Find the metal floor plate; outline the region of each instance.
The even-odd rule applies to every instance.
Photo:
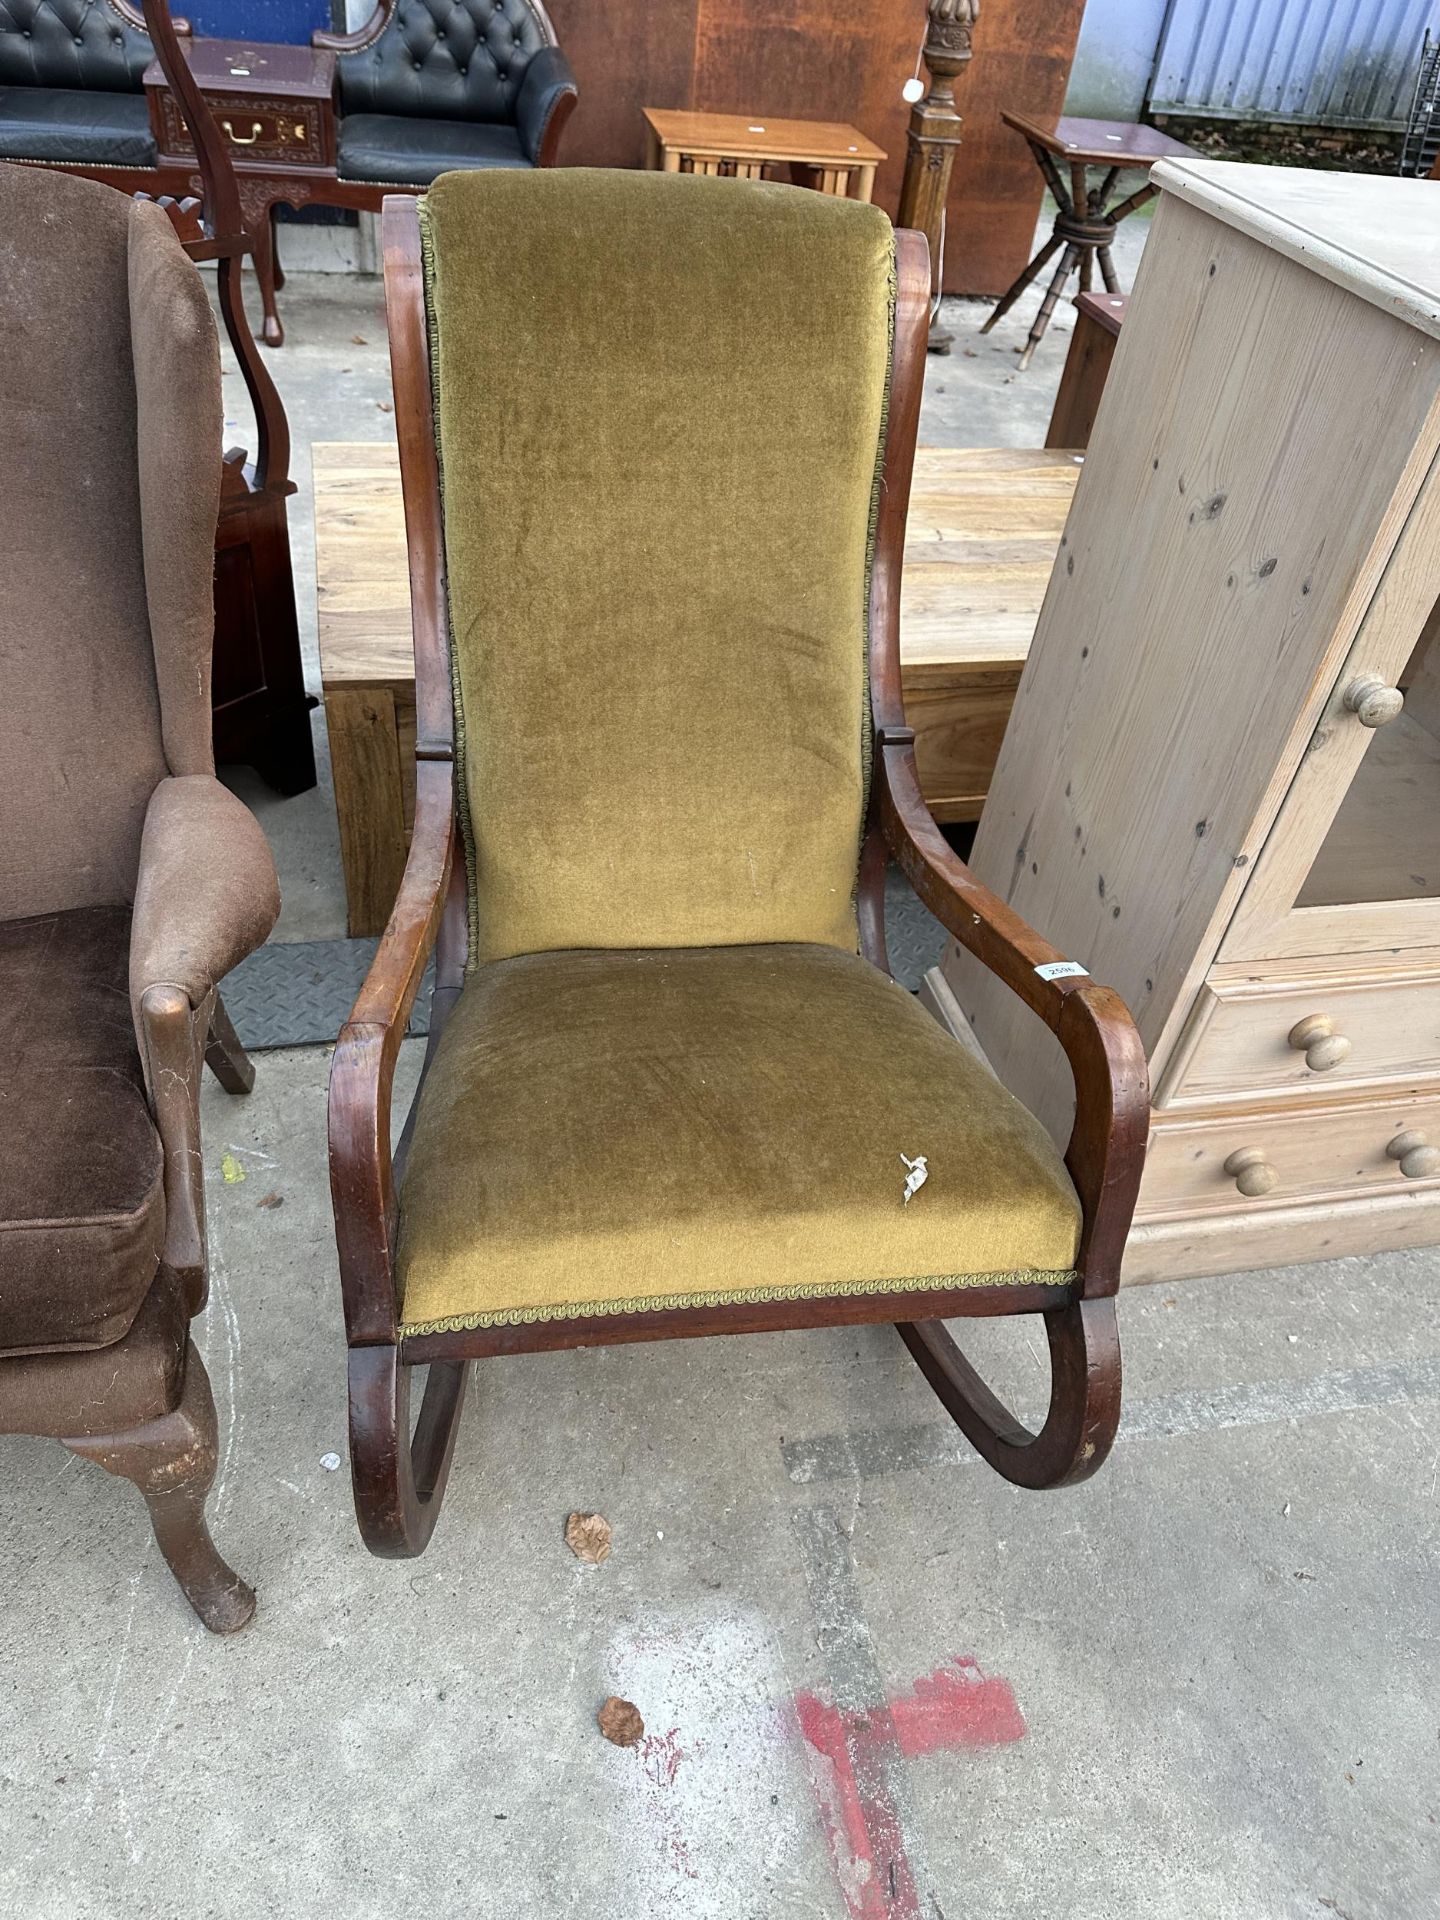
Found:
[[[343,939],[273,943],[257,951],[236,967],[223,983],[223,997],[242,1044],[250,1051],[333,1043],[350,1012],[378,946],[377,938]],[[427,971],[410,1018],[409,1032],[427,1033],[432,975]]]

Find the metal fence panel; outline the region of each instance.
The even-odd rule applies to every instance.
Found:
[[[1381,128],[1402,127],[1408,113],[1424,32],[1440,26],[1440,0],[1172,0],[1161,38],[1149,103],[1152,111],[1196,116]]]

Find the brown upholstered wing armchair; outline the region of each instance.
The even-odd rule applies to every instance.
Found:
[[[416,823],[406,874],[372,972],[337,1048],[331,1082],[331,1168],[350,1356],[352,1467],[361,1531],[377,1553],[418,1553],[434,1525],[471,1360],[521,1350],[870,1321],[894,1322],[947,1409],[1002,1475],[1031,1487],[1084,1478],[1107,1454],[1120,1407],[1114,1296],[1149,1120],[1144,1055],[1125,1007],[975,882],[925,813],[899,691],[899,583],[931,284],[923,238],[893,232],[879,209],[792,188],[670,175],[562,171],[446,175],[421,202],[386,201],[385,270],[410,558],[418,695]],[[1064,1159],[1035,1119],[887,974],[882,905],[887,853],[931,908],[1051,1029],[1074,1069],[1078,1117]],[[1040,1313],[1052,1349],[1053,1401],[1038,1435],[1021,1428],[968,1368],[943,1318]],[[425,1074],[397,1156],[390,1154],[390,1080],[430,947],[438,967]],[[408,1381],[428,1365],[424,1403],[412,1431]],[[492,379],[495,340],[517,343],[503,383]]]
[[[202,1058],[232,1093],[248,1090],[252,1075],[215,991],[227,969],[265,939],[279,909],[273,862],[256,821],[214,778],[210,728],[212,581],[222,419],[216,333],[201,282],[161,209],[67,174],[0,165],[0,614],[0,1431],[51,1435],[140,1486],[165,1557],[206,1627],[229,1632],[249,1620],[255,1597],[209,1542],[203,1506],[216,1461],[215,1407],[187,1325],[205,1302],[206,1262],[198,1093]]]

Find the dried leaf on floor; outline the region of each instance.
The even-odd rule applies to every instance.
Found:
[[[393,410],[391,403],[382,400],[377,403],[379,410],[388,414]]]
[[[259,1207],[269,1210],[277,1209],[284,1204],[284,1196],[277,1191],[271,1191],[262,1197],[257,1203]]]
[[[352,335],[352,343],[359,345],[367,345],[366,337],[357,333]]]
[[[577,1559],[587,1564],[598,1565],[610,1556],[613,1530],[605,1517],[597,1513],[574,1511],[567,1518],[564,1536],[565,1542]]]
[[[643,1719],[634,1704],[615,1696],[610,1696],[605,1700],[597,1716],[597,1723],[602,1734],[611,1743],[621,1747],[629,1747],[637,1744],[644,1735]]]

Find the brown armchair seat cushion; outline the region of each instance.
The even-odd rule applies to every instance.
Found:
[[[67,1439],[121,1433],[160,1418],[179,1404],[185,1382],[189,1316],[180,1280],[163,1265],[122,1338],[102,1349],[67,1349],[7,1358],[0,1365],[0,1433],[28,1433]]]
[[[156,1276],[165,1225],[161,1147],[148,1107],[128,995],[129,909],[93,907],[0,923],[0,1353],[103,1346],[123,1337]]]
[[[1069,1280],[1078,1246],[1079,1204],[1058,1153],[1039,1123],[903,990],[859,957],[823,945],[785,945],[638,951],[570,951],[516,956],[475,970],[444,1032],[426,1080],[402,1188],[398,1259],[404,1331],[519,1323],[585,1314],[953,1286]],[[927,1156],[929,1179],[907,1206],[903,1157]]]

